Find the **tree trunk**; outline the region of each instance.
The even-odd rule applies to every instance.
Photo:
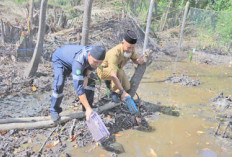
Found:
[[[141,65],[138,65],[138,66],[135,71],[134,75],[132,77],[130,82],[131,86],[131,89],[129,94],[133,97],[135,94],[137,90],[141,80],[145,72],[146,68],[148,62]],[[154,1],[155,0],[151,0],[150,2],[149,13],[147,21],[145,37],[144,45],[143,49],[143,53],[145,53],[145,49],[146,49],[148,44],[149,34],[150,27],[152,16],[152,12]]]
[[[34,4],[34,0],[31,0],[30,7],[30,11],[29,15],[30,19],[30,28],[32,28],[33,22],[33,18]]]
[[[155,0],[154,4],[155,12],[155,17],[156,19],[158,15],[157,4],[157,0]]]
[[[60,12],[60,16],[58,22],[58,24],[57,24],[60,28],[64,28],[67,23],[67,18],[65,14],[64,13],[63,9],[61,9]]]
[[[165,24],[167,20],[167,18],[171,4],[172,4],[172,0],[171,0],[167,6],[164,16],[164,19],[162,23],[161,21],[160,31],[163,31],[164,29]]]
[[[179,50],[181,47],[181,46],[183,35],[184,30],[185,22],[187,15],[189,5],[189,1],[187,1],[185,8],[185,10],[183,18],[182,26],[181,30],[180,37],[178,45]]]
[[[25,69],[24,76],[26,77],[30,77],[35,75],[38,68],[38,67],[40,60],[41,54],[43,49],[43,45],[45,30],[46,13],[47,1],[48,0],[42,0],[41,4],[40,13],[40,21],[39,25],[38,38],[35,50],[31,61],[29,67]]]
[[[3,22],[1,18],[1,38],[3,45],[5,42],[5,36]]]
[[[11,38],[10,33],[11,35],[10,30],[11,24],[8,22],[4,22],[4,34],[5,32],[4,37],[5,42],[10,42],[11,40]]]
[[[56,0],[53,0],[54,5],[53,3],[54,6],[53,13],[54,11],[53,15],[54,13],[54,17],[53,26],[52,24],[53,28],[56,24],[57,22],[57,18],[56,9],[57,11],[56,6]]]
[[[85,0],[85,7],[83,20],[82,35],[81,45],[87,45],[88,43],[89,26],[90,25],[91,17],[92,4],[93,0]]]
[[[32,51],[33,47],[33,30],[32,32],[33,28],[33,18],[34,4],[34,0],[31,0],[30,8],[29,17],[30,21],[29,22],[29,31],[28,29],[29,33],[29,48],[31,48],[31,52],[34,52]]]

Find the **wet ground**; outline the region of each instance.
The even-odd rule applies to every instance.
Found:
[[[148,68],[140,85],[138,92],[142,106],[148,106],[147,110],[141,109],[145,118],[154,129],[151,133],[144,130],[140,131],[134,122],[134,118],[130,118],[130,115],[119,108],[112,110],[101,115],[106,125],[114,136],[119,147],[122,146],[125,152],[117,155],[120,156],[160,156],[187,156],[200,157],[206,154],[210,157],[216,154],[218,157],[230,157],[232,154],[232,149],[231,137],[222,138],[223,129],[227,126],[223,123],[217,136],[214,135],[223,111],[218,112],[215,108],[220,107],[221,101],[226,102],[224,108],[230,104],[232,100],[225,97],[231,97],[232,87],[231,83],[232,79],[232,74],[230,70],[231,65],[227,62],[222,65],[210,65],[203,62],[191,62],[187,59],[177,60],[168,56],[159,56]],[[41,63],[38,75],[33,81],[29,80],[18,79],[13,85],[2,89],[12,93],[7,96],[1,94],[1,118],[36,116],[45,116],[49,115],[50,100],[51,88],[53,79],[51,66]],[[43,150],[43,154],[50,157],[54,154],[76,156],[77,154],[83,156],[117,156],[114,152],[108,151],[92,142],[91,134],[88,130],[84,120],[79,120],[76,125],[73,137],[69,138],[69,132],[72,125],[72,121],[59,128],[51,137],[46,144]],[[2,150],[6,156],[13,155],[36,155],[47,138],[54,128],[49,129],[31,130],[1,132],[1,140],[0,145]],[[64,113],[73,112],[80,112],[81,110],[72,87],[72,80],[68,78],[64,92],[65,96],[62,106],[65,110]],[[1,69],[8,78],[21,70],[20,67],[15,68],[16,62],[7,69]],[[96,94],[95,102],[106,93],[104,85],[98,86],[97,91],[101,91],[101,95]],[[128,64],[126,68],[127,74],[132,75],[133,71]],[[201,82],[194,86],[195,81]],[[218,96],[223,91],[223,97]],[[215,56],[214,60],[221,56]],[[37,88],[33,92],[33,86]],[[6,73],[10,70],[13,73]],[[7,83],[5,78],[3,83]],[[231,107],[227,110],[231,112]]]
[[[121,131],[116,134],[116,140],[124,146],[125,153],[118,155],[121,156],[156,156],[164,157],[168,156],[183,157],[187,156],[192,157],[211,157],[215,156],[222,157],[228,157],[232,156],[232,142],[230,138],[224,138],[214,135],[218,122],[216,118],[217,114],[213,108],[211,98],[217,97],[222,90],[226,96],[230,96],[232,89],[231,80],[232,82],[232,74],[229,68],[224,66],[211,66],[183,60],[182,62],[177,62],[168,66],[161,70],[152,70],[155,68],[151,65],[144,77],[140,86],[138,93],[142,99],[155,104],[160,104],[166,106],[174,106],[179,108],[180,116],[178,117],[155,112],[157,116],[152,116],[148,118],[149,124],[157,129],[153,132],[144,132],[132,129]],[[181,86],[181,84],[174,84],[166,83],[164,80],[171,76],[174,71],[177,74],[183,74],[188,76],[194,80],[200,80],[201,84],[195,87],[189,86]],[[93,149],[93,146],[89,146],[81,149],[69,149],[72,155],[78,154],[84,156],[110,156],[112,153],[107,152],[100,147]],[[225,128],[225,124],[222,128]]]
[[[171,49],[170,45],[176,45],[173,40],[167,39],[167,43],[162,45],[161,51],[155,53],[153,62],[148,68],[140,85],[138,92],[143,106],[148,106],[147,110],[142,108],[144,116],[154,130],[150,132],[138,128],[134,122],[134,118],[130,118],[129,114],[118,108],[101,115],[105,123],[116,139],[116,143],[121,144],[125,152],[117,155],[120,156],[127,156],[176,157],[202,157],[213,157],[216,155],[219,157],[228,157],[232,156],[232,140],[228,137],[222,138],[221,134],[226,125],[223,124],[217,136],[214,135],[220,119],[221,113],[215,110],[215,104],[221,104],[219,98],[212,102],[212,98],[218,97],[219,93],[223,92],[225,97],[231,95],[232,89],[231,56],[205,53],[198,51],[194,53],[192,63],[187,59],[182,58],[188,58],[187,52],[191,51],[190,47],[180,59],[175,58],[177,50],[175,46]],[[65,33],[61,31],[61,35],[55,33],[56,39],[56,45],[49,34],[45,43],[46,49],[39,67],[37,76],[32,79],[23,79],[22,75],[27,63],[20,63],[15,61],[14,53],[0,54],[0,60],[1,64],[0,71],[0,118],[36,116],[49,116],[50,98],[52,91],[53,75],[52,64],[49,57],[56,48],[69,42],[68,37],[72,33],[76,35],[75,30],[70,33]],[[72,125],[72,121],[69,122],[55,130],[43,149],[43,156],[55,156],[54,154],[62,156],[101,156],[118,156],[113,152],[107,151],[102,147],[93,143],[90,133],[87,128],[84,119],[78,121],[74,130],[74,134],[72,138],[69,137],[69,132]],[[36,156],[41,147],[54,128],[49,129],[29,130],[24,130],[20,131],[12,130],[0,133],[0,156],[32,156]],[[137,28],[131,26],[131,20],[121,18],[119,14],[112,15],[110,10],[104,15],[108,17],[101,22],[95,21],[91,28],[90,44],[105,44],[107,50],[120,42],[123,30],[127,26],[137,30]],[[64,91],[65,96],[62,105],[64,113],[73,112],[80,112],[81,109],[72,86],[72,79],[68,78]],[[106,89],[98,84],[95,99],[95,103],[106,94]],[[125,69],[127,69],[127,74],[131,76],[133,73],[133,66],[130,62]],[[143,39],[140,39],[137,49],[137,53],[141,54],[141,50]],[[183,45],[185,48],[189,46],[188,44]],[[227,104],[232,102],[228,100]]]

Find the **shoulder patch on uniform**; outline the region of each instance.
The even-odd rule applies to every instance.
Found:
[[[81,70],[77,69],[76,72],[77,75],[80,75],[82,73]]]

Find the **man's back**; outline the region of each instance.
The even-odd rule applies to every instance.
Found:
[[[83,58],[87,59],[87,54],[86,50],[90,48],[91,46],[74,45],[65,45],[65,46],[60,48],[55,51],[53,55],[52,60],[54,62],[58,60],[61,61],[62,65],[69,70],[73,69],[72,68],[72,65],[75,57],[77,54],[79,59],[80,57],[80,62],[83,62]]]

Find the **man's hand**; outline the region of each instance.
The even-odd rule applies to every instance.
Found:
[[[121,96],[121,100],[124,101],[125,101],[125,98],[129,96],[131,96],[126,92],[124,90]]]
[[[87,108],[85,113],[86,117],[86,121],[89,121],[90,115],[91,115],[93,111],[92,108],[88,108],[88,110]]]
[[[137,61],[137,64],[141,64],[139,65],[144,64],[144,55],[140,56],[136,61]]]

